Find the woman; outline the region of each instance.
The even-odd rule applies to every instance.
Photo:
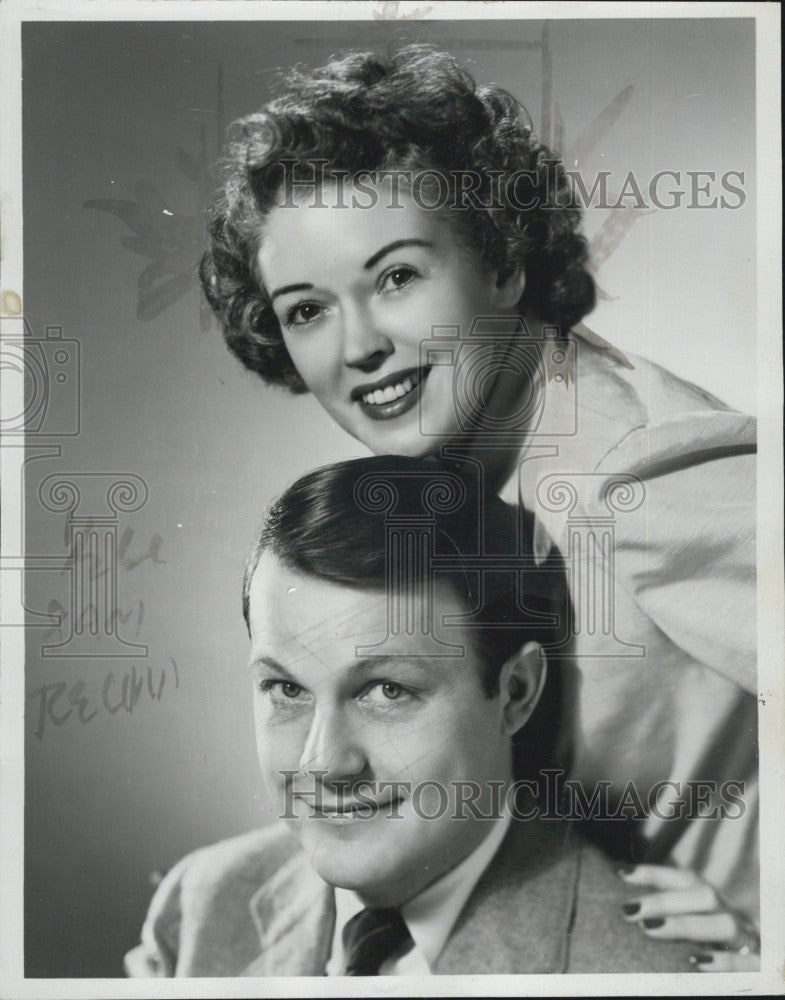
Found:
[[[478,88],[449,55],[414,45],[386,58],[354,53],[311,73],[292,72],[278,98],[242,122],[226,184],[214,208],[201,274],[205,292],[234,354],[266,382],[313,395],[344,429],[375,452],[436,456],[445,462],[476,463],[505,499],[525,504],[537,517],[541,553],[555,541],[568,561],[575,609],[570,650],[582,674],[571,776],[590,791],[610,781],[614,813],[640,822],[596,824],[606,845],[632,860],[647,859],[625,877],[645,890],[626,915],[651,936],[682,937],[707,945],[695,956],[698,968],[749,968],[755,932],[742,913],[757,914],[756,680],[754,656],[754,423],[699,389],[640,359],[628,360],[581,324],[595,302],[578,208],[560,165],[521,119],[516,101],[498,88]]]

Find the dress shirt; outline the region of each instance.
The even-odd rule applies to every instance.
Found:
[[[455,867],[401,906],[401,911],[415,945],[402,955],[382,962],[379,975],[431,975],[433,966],[445,945],[454,925],[477,883],[503,841],[511,820],[508,812],[497,820],[488,822],[491,829],[478,846]],[[341,975],[343,960],[342,931],[347,922],[366,905],[356,893],[348,889],[335,888],[336,919],[331,956],[326,967],[327,976]]]

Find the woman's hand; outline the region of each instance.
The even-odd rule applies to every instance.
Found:
[[[731,908],[708,882],[692,871],[657,865],[640,865],[619,872],[627,886],[650,890],[634,897],[622,906],[625,919],[638,924],[646,935],[652,938],[688,940],[698,945],[691,959],[698,971],[757,971],[760,966],[759,954],[760,946],[758,935],[752,922],[742,913]]]

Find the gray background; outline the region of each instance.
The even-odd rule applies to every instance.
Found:
[[[177,145],[196,155],[204,127],[209,161],[217,158],[217,71],[223,66],[225,122],[264,102],[274,70],[300,60],[316,65],[346,46],[385,46],[394,39],[435,41],[453,52],[481,82],[506,85],[539,121],[541,76],[538,42],[543,22],[373,23],[37,23],[23,26],[25,315],[37,337],[52,323],[80,342],[82,430],[64,443],[61,457],[27,463],[27,552],[64,556],[65,518],[40,507],[37,485],[51,472],[137,473],[150,487],[145,508],[119,518],[129,564],[118,571],[118,605],[132,615],[120,633],[149,647],[136,669],[169,675],[159,702],[143,694],[132,713],[103,711],[100,690],[109,672],[120,678],[132,663],[97,655],[85,661],[41,657],[41,647],[68,634],[28,630],[28,692],[43,684],[83,682],[97,716],[81,725],[76,713],[38,738],[38,699],[28,699],[26,790],[26,971],[29,976],[119,976],[123,952],[134,945],[151,891],[148,874],[169,867],[188,850],[268,821],[259,800],[239,585],[243,561],[265,503],[298,474],[326,461],[363,454],[363,449],[332,425],[313,400],[266,389],[233,362],[215,329],[200,331],[195,289],[147,323],[135,317],[137,276],[147,261],[119,243],[130,231],[118,218],[82,205],[95,198],[133,199],[138,181],[152,182],[175,215],[199,217],[202,195],[174,162]],[[625,350],[646,354],[747,412],[755,409],[754,23],[748,20],[552,21],[553,86],[569,143],[625,86],[635,84],[633,96],[616,124],[583,165],[586,173],[610,168],[620,184],[629,169],[645,182],[659,170],[745,170],[747,203],[740,210],[663,210],[641,219],[597,277],[610,296],[588,320],[593,329]],[[68,575],[54,571],[30,574],[27,606],[44,611],[52,600],[69,606]],[[597,231],[607,212],[595,208],[586,215],[588,235]],[[131,567],[158,534],[157,557]]]

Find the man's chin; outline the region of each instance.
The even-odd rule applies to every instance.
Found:
[[[331,886],[361,893],[365,890],[371,889],[379,883],[379,872],[370,870],[371,866],[360,863],[351,866],[337,862],[335,858],[323,859],[311,858],[311,863],[314,870],[321,878]]]
[[[391,891],[395,894],[394,886],[406,882],[405,873],[396,870],[390,865],[389,858],[376,853],[368,858],[355,849],[347,852],[345,858],[335,851],[323,852],[316,850],[308,855],[311,866],[320,878],[333,887],[353,891],[370,901],[383,897],[389,897]]]

